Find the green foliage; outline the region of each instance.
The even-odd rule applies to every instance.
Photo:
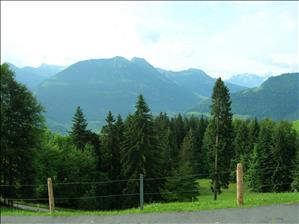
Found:
[[[111,112],[109,112],[106,119],[107,125],[103,126],[100,137],[101,137],[101,148],[103,156],[102,170],[107,172],[110,180],[116,180],[121,179],[121,170],[120,155],[122,135],[122,121],[119,116],[117,123],[115,121]],[[117,195],[121,194],[122,187],[119,183],[111,188],[109,192],[110,195]],[[120,200],[117,198],[110,198],[110,204],[111,208],[120,208],[121,206]]]
[[[213,188],[212,186],[214,192],[220,192],[221,187],[227,188],[229,181],[229,177],[230,163],[233,156],[232,143],[233,139],[232,130],[233,132],[232,121],[232,115],[230,106],[231,104],[229,92],[220,77],[216,82],[213,90],[212,101],[211,113],[212,117],[207,128],[204,141],[205,148],[208,152],[209,157],[210,173],[212,180]]]
[[[289,123],[284,121],[280,121],[282,122],[277,123],[273,134],[274,143],[273,152],[273,156],[272,160],[274,161],[274,168],[272,178],[273,187],[272,190],[277,192],[286,191],[290,190],[290,184],[293,178],[292,176],[292,172],[294,164],[292,162],[296,156],[296,151],[298,146],[296,143],[296,132],[292,129],[292,125]]]
[[[190,201],[194,199],[195,199],[198,194],[198,185],[196,181],[196,177],[194,175],[192,166],[189,161],[181,164],[171,172],[171,176],[166,178],[166,182],[164,187],[162,193],[163,198],[167,201]]]
[[[198,117],[177,115],[169,117],[165,112],[154,118],[142,95],[138,97],[134,112],[123,121],[119,114],[116,120],[110,111],[107,116],[106,123],[98,134],[87,129],[87,123],[81,108],[77,108],[73,121],[72,131],[66,136],[56,135],[45,129],[41,114],[42,108],[27,89],[15,81],[12,73],[4,63],[1,68],[1,184],[12,185],[11,187],[1,187],[1,197],[6,198],[20,197],[29,198],[47,198],[46,180],[49,176],[53,178],[56,203],[59,206],[92,210],[97,209],[104,210],[138,206],[139,174],[144,174],[145,203],[161,201],[184,201],[195,200],[199,189],[194,177],[212,177],[215,192],[226,191],[230,178],[236,179],[234,171],[237,162],[242,162],[245,171],[246,181],[253,190],[261,192],[298,190],[298,135],[288,122],[276,122],[265,120],[260,122],[256,119],[249,121],[235,119],[232,125],[232,114],[230,108],[230,94],[221,79],[217,80],[213,93],[212,116],[210,120]],[[211,189],[201,188],[201,194]],[[217,155],[217,171],[215,167],[215,155]],[[26,184],[38,186],[33,188],[24,186]]]
[[[291,189],[294,191],[298,192],[299,190],[299,151],[297,147],[296,159],[294,161],[293,176],[293,180],[291,185]]]
[[[75,113],[73,120],[73,125],[71,129],[70,136],[73,143],[78,149],[83,150],[87,142],[87,123],[83,113],[80,107],[78,106]]]
[[[0,164],[1,174],[0,183],[7,185],[20,185],[34,183],[34,169],[32,161],[40,143],[41,135],[43,131],[43,118],[41,114],[42,110],[41,105],[36,100],[30,91],[23,85],[15,81],[14,75],[7,64],[1,64],[1,74],[0,78],[1,82],[1,157]],[[28,196],[33,196],[33,191],[28,189],[19,189],[19,187],[9,187],[7,188],[1,189],[1,196],[7,198],[12,198]]]
[[[133,179],[133,181],[128,181],[124,190],[124,193],[135,193],[139,191],[139,182],[134,180],[139,178],[139,174],[144,174],[145,178],[150,177],[158,177],[160,172],[161,164],[161,160],[160,145],[159,145],[154,131],[154,127],[152,117],[149,112],[150,111],[141,94],[138,98],[136,105],[136,110],[134,114],[128,117],[125,123],[124,138],[122,150],[122,176],[127,179]],[[160,181],[151,181],[145,184],[145,192],[158,192],[161,184]],[[145,201],[148,202],[159,198],[159,195],[145,195]],[[136,205],[137,200],[131,199],[126,200],[125,204],[130,205]]]
[[[37,173],[37,183],[41,184],[37,191],[38,197],[43,198],[47,197],[47,189],[45,185],[47,178],[51,177],[53,180],[56,203],[59,206],[87,209],[94,209],[98,208],[98,204],[96,200],[90,200],[86,201],[82,200],[71,200],[74,198],[90,196],[94,196],[97,189],[94,185],[82,185],[81,182],[87,182],[98,181],[103,175],[96,170],[96,158],[93,147],[90,144],[85,146],[84,150],[78,150],[72,143],[70,137],[64,137],[48,133],[45,137],[43,147],[38,153],[35,161],[35,165]],[[64,198],[66,199],[59,199]]]
[[[235,172],[237,165],[237,163],[242,163],[244,172],[246,173],[247,169],[248,168],[250,163],[251,147],[249,135],[250,134],[248,124],[248,122],[243,120],[234,120],[233,124],[234,126],[234,139],[233,143],[234,151],[234,156],[231,162],[231,167],[232,171],[231,176],[231,180],[234,181],[236,180],[236,172]]]
[[[160,113],[154,120],[154,126],[155,132],[159,139],[161,150],[161,160],[163,161],[162,166],[161,175],[164,176],[169,176],[170,174],[171,168],[173,164],[174,154],[177,151],[176,146],[175,138],[170,126],[170,120],[166,113]]]
[[[190,130],[184,139],[181,149],[179,157],[179,164],[173,168],[172,173],[171,171],[171,176],[166,179],[166,181],[163,192],[166,192],[162,195],[165,200],[170,201],[182,201],[191,200],[197,196],[198,192],[198,188],[196,180],[196,175],[194,175],[195,169],[195,164],[198,158],[195,157],[196,153],[196,143],[194,134],[191,128]]]
[[[252,161],[251,166],[249,170],[249,185],[254,191],[261,192],[266,192],[271,190],[272,183],[271,182],[272,172],[273,174],[274,161],[272,160],[273,156],[273,149],[274,145],[273,134],[274,123],[270,120],[265,120],[260,123],[260,130],[257,143],[255,146],[254,151],[252,155]]]
[[[293,121],[293,130],[294,128],[297,132],[298,134],[299,132],[299,120],[295,120],[297,121]]]
[[[294,178],[292,171],[294,166],[297,144],[296,134],[290,123],[283,121],[276,123],[270,120],[264,120],[259,123],[260,129],[258,139],[253,152],[249,171],[247,176],[250,186],[254,191],[263,192],[277,191],[275,192],[287,191],[291,189],[291,183]]]

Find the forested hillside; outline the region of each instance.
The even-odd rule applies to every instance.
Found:
[[[34,91],[40,102],[44,105],[46,121],[51,130],[62,133],[66,133],[71,124],[71,115],[75,108],[79,105],[84,109],[90,128],[95,129],[103,125],[104,121],[103,117],[110,110],[115,113],[119,113],[124,116],[133,111],[134,106],[134,102],[138,94],[142,93],[148,100],[152,107],[152,112],[157,115],[160,111],[164,111],[171,115],[179,112],[183,112],[210,96],[215,80],[204,72],[198,69],[192,69],[176,72],[159,69],[155,68],[144,59],[140,58],[133,58],[131,61],[121,57],[116,57],[109,59],[98,59],[82,61],[74,64],[59,72],[62,67],[56,66],[42,65],[38,68],[26,67],[21,69],[10,64],[10,66],[15,72],[17,80],[25,84]],[[227,84],[231,92],[235,92],[244,89],[244,87],[228,83]],[[63,105],[63,113],[61,113],[61,105]],[[53,76],[55,70],[57,74]]]
[[[287,74],[284,74],[270,78],[266,81],[259,87],[254,88],[231,94],[232,102],[232,109],[235,114],[241,115],[249,117],[256,117],[260,119],[267,118],[271,118],[275,120],[294,120],[299,119],[299,73],[291,73]],[[201,102],[199,106],[195,108],[190,110],[204,113],[209,112],[210,100],[206,100]]]
[[[110,59],[101,59],[82,61],[72,65],[55,76],[43,82],[37,89],[36,94],[38,99],[46,107],[46,117],[50,122],[55,121],[50,124],[55,126],[55,122],[59,123],[65,126],[69,127],[73,112],[79,104],[84,111],[92,129],[103,125],[105,114],[110,110],[125,116],[134,110],[134,105],[137,95],[141,93],[147,98],[152,107],[152,113],[158,113],[161,111],[172,113],[183,112],[192,105],[197,103],[200,99],[192,93],[180,87],[170,80],[161,75],[156,69],[143,59],[139,58],[135,58],[130,61],[121,57],[117,57]],[[61,110],[63,104],[63,114]]]
[[[160,73],[164,75],[168,78],[173,81],[178,85],[182,87],[200,97],[211,97],[212,90],[215,83],[215,79],[211,77],[203,71],[199,69],[190,69],[176,72],[159,69]],[[227,82],[226,84],[229,89],[232,93],[240,91],[246,89],[246,87],[244,87]]]

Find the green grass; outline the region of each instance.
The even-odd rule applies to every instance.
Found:
[[[206,210],[224,208],[232,208],[239,207],[236,203],[236,197],[235,184],[230,184],[229,189],[224,189],[222,193],[219,196],[217,201],[214,201],[212,193],[209,187],[209,180],[203,179],[199,180],[200,190],[200,195],[192,202],[183,202],[161,203],[156,203],[145,205],[143,212],[136,208],[118,211],[86,211],[66,209],[59,209],[52,215],[61,216],[92,215],[106,215],[129,214],[145,213],[158,212],[170,212],[193,211]],[[246,188],[244,195],[244,205],[240,207],[251,207],[256,206],[283,203],[299,203],[299,193],[292,192],[284,193],[257,193],[251,192]],[[1,215],[10,216],[21,215],[41,216],[51,215],[47,212],[37,212],[25,211],[13,209],[1,208]]]

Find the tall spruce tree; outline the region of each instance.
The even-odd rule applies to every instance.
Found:
[[[104,155],[104,170],[108,171],[110,179],[118,179],[120,175],[120,148],[118,142],[117,134],[117,130],[115,125],[115,121],[113,116],[111,112],[109,111],[107,116],[106,121],[107,124],[102,128],[101,135],[102,150]]]
[[[232,158],[233,152],[233,147],[232,143],[233,139],[232,116],[231,109],[231,103],[229,91],[220,78],[218,78],[213,89],[212,97],[211,114],[212,118],[210,120],[209,125],[205,134],[205,147],[208,151],[210,163],[210,173],[212,180],[212,184],[211,188],[214,193],[214,200],[217,200],[217,194],[221,192],[221,187],[227,188],[229,183],[230,175],[230,163]]]
[[[134,114],[128,116],[125,123],[124,140],[122,146],[122,174],[125,179],[130,179],[126,184],[124,191],[125,194],[139,192],[139,175],[143,174],[145,178],[152,177],[157,177],[160,175],[161,161],[160,147],[158,143],[157,138],[154,132],[154,128],[152,116],[148,107],[142,95],[139,95],[136,105],[136,110]],[[159,199],[159,192],[161,185],[161,181],[149,181],[144,183],[144,192],[155,192],[157,195],[145,195],[145,201],[148,202]],[[124,206],[133,206],[139,204],[135,197],[128,197],[124,203]]]
[[[70,136],[74,145],[78,148],[78,149],[83,150],[85,146],[88,141],[87,130],[87,123],[83,113],[79,105],[76,110],[75,114],[72,121],[73,121],[73,124],[70,132]]]
[[[109,110],[106,120],[106,125],[102,127],[101,135],[101,139],[102,147],[101,147],[103,154],[103,163],[104,169],[108,174],[110,180],[115,180],[120,179],[121,168],[120,159],[120,146],[117,126],[116,126],[114,118],[111,112]],[[115,182],[110,185],[110,195],[117,195],[121,194],[121,186],[119,182]],[[121,208],[120,202],[118,198],[112,198],[110,201],[111,208]],[[118,125],[120,125],[120,121],[118,121]]]
[[[174,139],[172,133],[170,129],[170,122],[168,117],[166,113],[160,113],[154,120],[155,132],[158,137],[159,135],[159,140],[161,148],[161,158],[163,162],[162,165],[161,170],[161,174],[164,176],[169,176],[172,163],[172,159],[171,155],[172,151],[172,147]]]

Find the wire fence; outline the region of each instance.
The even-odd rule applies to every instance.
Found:
[[[83,185],[98,186],[96,185],[112,184],[129,182],[139,182],[140,178],[135,178],[131,179],[121,179],[117,180],[97,181],[79,182],[81,181],[71,182],[61,182],[53,183],[54,188],[57,187],[66,185],[67,186],[79,185],[79,186]],[[96,195],[76,197],[63,197],[61,196],[55,197],[55,201],[74,200],[82,200],[103,198],[122,197],[136,196],[140,196],[140,192],[136,192],[132,193],[111,194],[103,195]],[[180,180],[184,179],[185,180],[191,178],[196,179],[200,179],[201,177],[205,177],[210,176],[210,173],[201,173],[197,174],[183,175],[170,176],[154,177],[142,178],[145,186],[147,182],[165,180]],[[200,185],[199,189],[190,191],[164,191],[162,190],[158,192],[146,192],[142,193],[146,196],[157,195],[184,194],[187,194],[200,192]],[[41,187],[47,187],[47,184],[41,184],[9,185],[3,184],[5,185],[0,185],[2,191],[3,188],[10,187],[20,188],[25,187],[30,187],[34,189]],[[48,201],[50,198],[42,197],[40,198],[5,198],[6,200],[17,201]],[[259,188],[278,186],[290,186],[291,182],[285,183],[279,183],[277,184],[273,183],[269,184],[259,185]],[[277,167],[268,167],[261,169],[247,169],[252,171],[254,170],[263,171],[268,170],[270,171],[277,170]],[[237,171],[226,171],[218,172],[219,175],[224,174],[233,174]],[[294,168],[294,165],[289,165],[284,167],[284,169],[289,168],[289,169]],[[245,184],[244,187],[247,191],[251,189],[251,187]],[[59,195],[59,192],[56,192],[56,195]],[[212,196],[212,190],[211,193]]]

